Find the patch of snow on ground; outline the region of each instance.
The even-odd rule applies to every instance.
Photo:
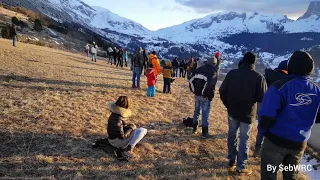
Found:
[[[319,164],[316,159],[311,158],[311,160],[307,160],[309,159],[309,155],[307,155],[305,154],[302,159],[301,163],[299,164],[303,165],[310,166],[310,165],[314,167],[318,166]],[[313,169],[308,169],[311,171],[303,171],[313,180],[320,180],[320,167],[316,168],[318,169],[311,168]]]

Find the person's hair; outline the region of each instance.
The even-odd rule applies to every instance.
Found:
[[[152,54],[156,55],[156,52],[155,51],[152,51],[151,55]]]
[[[116,102],[115,104],[119,107],[127,109],[129,109],[131,105],[130,99],[126,96],[120,96]]]
[[[149,65],[149,68],[153,68],[153,64],[151,62]]]

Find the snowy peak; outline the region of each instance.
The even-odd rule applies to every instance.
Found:
[[[135,35],[144,35],[149,33],[151,32],[140,24],[128,19],[121,17],[118,15],[104,8],[94,6],[95,13],[96,13],[91,21],[91,25],[97,28],[104,29],[108,29],[112,31],[117,31],[117,32]]]
[[[320,19],[320,1],[313,1],[315,2],[311,2],[309,5],[308,9],[305,14],[301,16],[298,20],[305,19],[309,18],[310,16],[315,15],[319,17]]]

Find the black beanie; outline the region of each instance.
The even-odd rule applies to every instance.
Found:
[[[314,62],[310,54],[306,52],[300,51],[296,51],[291,57],[288,63],[288,73],[290,74],[303,75],[301,76],[311,75],[314,71]]]
[[[247,52],[244,56],[242,62],[244,63],[255,64],[257,59],[257,58],[255,54],[251,52]]]

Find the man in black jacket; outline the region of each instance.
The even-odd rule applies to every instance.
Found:
[[[182,60],[179,65],[179,69],[180,73],[179,77],[184,77],[182,78],[186,77],[183,75],[185,74],[184,69],[185,64],[184,60]]]
[[[177,57],[175,57],[172,62],[172,67],[174,71],[174,77],[178,77],[179,63]]]
[[[206,65],[203,66],[195,70],[192,77],[191,77],[189,85],[190,86],[190,90],[195,94],[195,107],[193,121],[193,133],[195,134],[197,133],[198,125],[198,121],[200,114],[201,109],[202,111],[202,136],[206,137],[206,138],[210,137],[208,130],[209,126],[209,117],[211,106],[211,101],[213,100],[215,88],[217,81],[217,73],[219,69],[220,63],[215,57],[213,57],[207,61]]]
[[[264,95],[267,89],[267,85],[265,79],[262,75],[255,71],[256,55],[248,51],[243,57],[242,64],[239,69],[234,69],[228,73],[220,88],[220,97],[227,109],[229,117],[228,146],[228,153],[229,165],[232,170],[236,168],[238,173],[250,174],[252,173],[246,166],[249,154],[250,138],[252,124],[256,120],[257,102],[261,103]],[[240,145],[237,153],[237,146],[238,142],[237,137],[237,132],[240,128]],[[237,156],[237,165],[234,163]]]
[[[145,60],[143,55],[142,48],[139,48],[137,54],[135,54],[135,55],[132,62],[133,71],[132,82],[132,88],[136,88],[140,89],[140,78],[145,64]],[[137,82],[136,84],[136,80],[137,78]]]
[[[264,77],[265,77],[268,88],[269,87],[275,82],[282,79],[286,78],[288,73],[287,69],[287,65],[288,61],[286,60],[280,63],[277,68],[273,69],[267,69],[266,68]],[[263,141],[263,135],[257,133],[256,138],[255,150],[253,156],[255,157],[259,156]],[[258,109],[259,111],[259,106],[261,105],[258,105]]]

